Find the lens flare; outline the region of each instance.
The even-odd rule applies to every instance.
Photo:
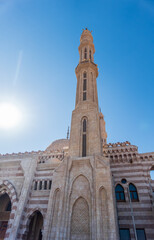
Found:
[[[0,128],[3,129],[8,129],[13,128],[19,125],[19,124],[21,120],[21,114],[18,108],[14,105],[10,103],[0,103]]]

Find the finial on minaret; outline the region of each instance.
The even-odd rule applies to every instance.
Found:
[[[69,127],[68,125],[67,135],[67,139],[69,139]]]
[[[83,27],[82,31],[88,30],[88,31],[92,33],[92,29],[91,31],[89,30],[88,29],[86,26],[85,30]]]

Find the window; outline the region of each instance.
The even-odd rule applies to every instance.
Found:
[[[84,79],[83,82],[83,91],[86,91],[86,79]]]
[[[85,101],[87,97],[86,95],[87,89],[87,74],[85,71],[83,74],[83,101]]]
[[[116,200],[120,202],[121,201],[125,201],[125,199],[124,188],[119,184],[118,184],[115,189],[116,196]]]
[[[47,187],[47,181],[45,181],[44,184],[44,188],[46,191]]]
[[[131,201],[139,201],[138,196],[137,190],[135,186],[131,183],[130,182],[129,187],[130,195]]]
[[[86,92],[83,92],[83,101],[87,100],[86,99]]]
[[[84,119],[83,122],[83,133],[86,133],[86,119]]]
[[[139,240],[146,240],[145,230],[143,229],[136,229],[137,237]]]
[[[87,48],[85,48],[84,54],[84,58],[87,59]]]
[[[82,138],[83,136],[82,141],[82,157],[85,157],[86,155],[86,134],[83,134]]]
[[[51,189],[52,181],[50,179],[49,184],[49,191]]]
[[[89,58],[91,61],[91,49],[89,52]]]
[[[40,181],[39,186],[39,190],[43,189],[42,188],[42,181]]]
[[[130,236],[130,232],[129,229],[119,229],[120,239],[121,240],[131,240]]]
[[[122,178],[121,183],[126,184],[127,182],[127,180],[126,179],[123,179]]]
[[[34,190],[37,190],[37,182],[35,182],[34,186]]]
[[[82,157],[85,157],[86,155],[86,136],[87,126],[87,122],[85,118],[83,121],[82,137]]]

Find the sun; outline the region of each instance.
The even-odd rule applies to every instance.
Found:
[[[0,103],[0,128],[3,129],[8,129],[13,128],[19,125],[19,124],[21,120],[21,114],[19,110],[16,106],[11,103]]]

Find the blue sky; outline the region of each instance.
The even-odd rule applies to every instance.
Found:
[[[57,139],[66,137],[67,129],[71,122],[71,114],[75,104],[76,81],[75,70],[79,60],[78,47],[82,29],[86,27],[92,31],[96,51],[95,56],[95,63],[98,64],[99,74],[97,81],[99,104],[104,115],[106,123],[106,128],[108,135],[108,142],[129,141],[133,144],[139,146],[139,152],[150,152],[154,151],[154,77],[153,64],[154,50],[153,46],[154,36],[152,30],[154,26],[154,2],[150,0],[102,0],[98,1],[82,0],[58,1],[54,0],[0,0],[0,102],[11,102],[18,106],[22,113],[22,124],[15,128],[10,130],[0,130],[0,153],[6,153],[44,150],[53,141]]]

